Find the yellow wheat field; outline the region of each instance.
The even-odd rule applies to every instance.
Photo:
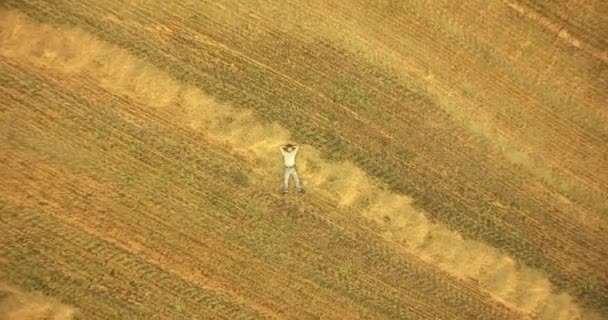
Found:
[[[81,2],[61,1],[50,3],[39,1],[8,1],[0,8],[0,178],[0,282],[8,284],[0,289],[0,319],[259,319],[601,319],[608,315],[608,201],[608,141],[606,19],[598,14],[608,6],[598,1],[577,7],[573,2],[480,1],[342,2],[268,2],[264,3],[127,1]],[[278,145],[290,141],[302,144],[297,164],[307,193],[280,195],[281,165]]]

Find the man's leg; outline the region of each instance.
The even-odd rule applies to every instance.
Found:
[[[288,192],[288,187],[289,179],[291,172],[291,168],[284,167],[284,175],[283,188],[283,192],[286,193]]]
[[[299,177],[296,169],[295,168],[291,169],[293,170],[291,174],[293,175],[296,186],[296,188],[297,192],[301,192],[302,190]]]

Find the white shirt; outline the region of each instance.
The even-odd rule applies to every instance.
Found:
[[[297,152],[299,147],[297,146],[295,146],[291,152],[288,152],[281,148],[280,149],[283,156],[284,161],[284,165],[287,167],[293,167],[295,164],[295,160]]]

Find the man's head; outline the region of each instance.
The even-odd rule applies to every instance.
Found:
[[[288,144],[284,145],[284,150],[288,152],[290,152],[294,150],[295,146],[291,144]]]

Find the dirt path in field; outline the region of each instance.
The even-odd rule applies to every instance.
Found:
[[[0,15],[0,55],[32,64],[56,72],[71,74],[84,74],[98,81],[103,88],[133,98],[156,109],[195,131],[203,131],[210,139],[230,147],[258,165],[253,171],[264,179],[259,182],[261,187],[278,189],[280,181],[279,145],[297,137],[291,137],[289,129],[277,123],[263,124],[252,115],[216,101],[197,88],[179,83],[163,72],[119,48],[105,43],[76,29],[58,29],[48,26],[34,24],[16,13],[3,11]],[[520,264],[511,257],[481,242],[466,239],[443,225],[431,222],[423,213],[412,206],[412,199],[386,190],[386,186],[370,177],[353,163],[329,161],[311,146],[303,146],[298,162],[305,189],[332,199],[342,208],[364,216],[375,223],[385,239],[397,247],[439,267],[454,277],[473,279],[496,299],[511,307],[541,319],[593,319],[593,313],[582,309],[568,294],[557,292],[543,273]]]

